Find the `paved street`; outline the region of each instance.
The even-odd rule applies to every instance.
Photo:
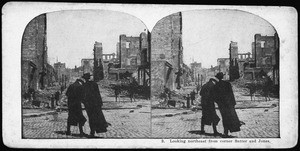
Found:
[[[199,134],[200,128],[201,117],[202,115],[201,110],[188,114],[182,114],[169,117],[164,116],[160,117],[152,118],[152,137],[157,138],[222,138],[219,136],[212,136],[213,131],[211,126],[205,126],[206,134]],[[239,117],[245,124],[241,126],[241,132],[229,133],[231,135],[238,138],[274,138],[279,137],[279,117],[278,106],[271,108],[260,108],[238,109],[236,110]],[[222,121],[220,121],[218,127],[218,132],[223,133]],[[152,110],[152,114],[159,113],[161,109]],[[217,110],[217,115],[221,118],[219,110]],[[167,110],[164,111],[168,112]]]
[[[109,127],[107,133],[100,133],[95,136],[102,138],[146,138],[150,136],[150,112],[149,107],[143,107],[139,109],[125,109],[105,110],[103,111],[107,121],[113,125]],[[67,112],[62,112],[60,115],[59,113],[56,121],[53,115],[50,115],[38,117],[24,118],[23,121],[23,137],[26,138],[82,138],[78,136],[79,132],[78,127],[71,127],[71,133],[75,135],[68,136],[64,134],[66,130]],[[87,121],[84,127],[84,130],[88,135],[90,131],[89,126]],[[88,119],[85,110],[83,115]]]
[[[220,136],[212,136],[212,127],[206,125],[205,129],[207,134],[199,134],[201,117],[202,115],[201,110],[192,113],[190,110],[164,109],[156,109],[152,110],[153,117],[150,121],[150,108],[146,105],[141,108],[131,109],[117,109],[105,110],[103,111],[108,122],[109,122],[113,125],[108,128],[108,132],[95,135],[100,138],[150,138],[151,134],[150,129],[150,122],[152,122],[152,138],[220,138]],[[274,107],[262,108],[236,109],[237,113],[241,121],[242,121],[246,124],[241,127],[241,132],[231,133],[229,134],[238,138],[274,138],[279,137],[279,117],[278,106]],[[73,135],[69,136],[64,134],[66,129],[67,112],[61,112],[55,120],[53,115],[49,115],[38,117],[23,118],[23,133],[24,138],[80,138],[78,127],[72,127],[71,130]],[[171,113],[184,113],[182,114],[177,114],[171,117],[163,116],[154,116],[157,115],[165,115]],[[87,121],[83,130],[87,133],[89,133],[89,126]],[[218,126],[219,132],[223,132],[222,123],[221,120]],[[145,100],[140,100],[139,105],[148,102]],[[124,104],[130,105],[130,101]],[[221,117],[218,110],[217,109],[217,114]],[[87,117],[85,110],[83,114]],[[131,104],[138,104],[136,101]]]
[[[106,133],[101,133],[96,135],[97,138],[219,138],[222,136],[213,136],[212,126],[206,126],[205,128],[206,134],[199,134],[201,118],[202,114],[201,110],[195,111],[180,108],[154,109],[150,110],[150,100],[138,99],[134,102],[130,102],[128,97],[121,98],[121,101],[115,103],[115,99],[106,89],[100,89],[103,101],[104,114],[108,122],[112,124]],[[235,96],[240,100],[237,100],[236,110],[239,117],[245,124],[241,128],[241,132],[230,133],[233,137],[242,138],[274,138],[279,137],[279,111],[278,113],[279,100],[275,98],[267,102],[260,98],[260,101],[250,101],[248,96],[244,96],[239,94]],[[56,115],[47,115],[36,117],[27,117],[23,118],[23,138],[80,138],[78,127],[71,127],[71,136],[65,135],[68,112],[62,112]],[[89,134],[90,131],[88,122],[86,122],[84,129],[85,133]],[[222,121],[220,121],[217,128],[220,133],[223,133]],[[85,110],[83,115],[88,119]],[[221,115],[217,109],[217,113],[221,119]],[[84,136],[83,138],[87,138],[89,136]]]

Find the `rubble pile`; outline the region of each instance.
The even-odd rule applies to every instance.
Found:
[[[250,93],[249,92],[248,84],[250,83],[250,81],[243,79],[238,79],[236,80],[232,82],[231,81],[233,92],[235,93],[246,94]]]
[[[57,90],[58,91],[59,91],[59,87],[48,87],[42,90],[40,89],[35,91],[35,92],[33,100],[26,99],[26,101],[23,97],[23,103],[22,107],[25,108],[37,108],[44,107],[44,104],[50,104],[51,100],[51,97],[55,97],[53,96]],[[33,105],[33,103],[37,105],[38,106]]]

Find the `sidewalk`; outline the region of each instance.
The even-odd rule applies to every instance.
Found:
[[[126,102],[117,102],[105,101],[103,104],[102,110],[117,110],[130,109],[134,109],[149,108],[150,106],[150,100],[145,100],[139,99],[141,100],[137,100],[134,102],[129,102],[129,100],[126,100]],[[23,115],[22,115],[24,118],[29,117],[37,117],[47,115],[51,115],[59,113],[58,111],[51,109],[53,110],[49,109],[37,108],[35,109],[22,109],[23,113]],[[66,107],[62,109],[67,111],[67,107]],[[82,109],[85,110],[84,106]],[[107,97],[106,99],[108,99]]]
[[[22,109],[22,113],[23,113],[22,117],[24,118],[29,117],[37,117],[41,116],[48,115],[56,114],[57,112],[56,110],[46,109],[39,108],[35,109]]]

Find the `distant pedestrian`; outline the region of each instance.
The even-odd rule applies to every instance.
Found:
[[[114,85],[115,101],[116,103],[118,101],[118,97],[120,102],[120,91],[121,93],[120,86],[118,85]]]
[[[29,100],[32,101],[35,99],[35,91],[32,87],[28,86],[28,92]]]
[[[187,106],[185,107],[190,108],[190,94],[187,94],[187,98],[186,96],[187,102]]]
[[[86,82],[85,82],[83,87],[84,89],[84,104],[89,120],[90,131],[90,135],[94,137],[95,133],[100,133],[107,132],[107,128],[109,124],[110,125],[106,120],[102,111],[102,108],[103,104],[98,85],[97,83],[93,81],[89,81],[91,76],[90,73],[86,73],[81,77],[84,78]]]
[[[220,134],[217,130],[217,126],[220,120],[220,119],[216,113],[214,101],[214,88],[216,81],[215,79],[211,78],[207,83],[203,85],[200,92],[201,98],[202,113],[201,124],[201,133],[205,133],[204,126],[207,125],[212,125],[213,129],[214,135],[220,135]]]
[[[165,86],[164,87],[164,91],[166,99],[166,100],[170,100],[171,98],[171,93],[170,89]]]
[[[240,131],[241,122],[240,122],[236,112],[235,109],[235,107],[236,103],[231,84],[228,82],[222,80],[224,75],[223,75],[222,71],[215,76],[219,81],[216,83],[215,88],[216,100],[215,100],[218,105],[222,118],[223,125],[224,129],[224,137],[229,137],[228,132],[236,132]]]
[[[51,109],[55,109],[55,102],[54,104],[55,100],[55,96],[53,94],[50,96],[51,104]]]
[[[83,87],[84,81],[81,79],[77,79],[74,83],[69,86],[66,92],[66,96],[68,97],[68,115],[67,126],[67,130],[66,134],[69,135],[71,134],[70,129],[71,125],[76,126],[78,125],[79,127],[81,137],[82,136],[86,134],[83,131],[83,127],[86,121],[86,119],[83,114],[82,112],[82,108],[81,104],[84,98],[84,94]]]
[[[55,101],[56,106],[60,105],[58,103],[60,96],[59,90],[58,92],[57,90],[55,93],[55,99],[56,103]]]
[[[194,89],[190,94],[191,100],[191,105],[195,105],[194,104],[196,93]]]

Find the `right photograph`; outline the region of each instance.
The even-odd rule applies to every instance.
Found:
[[[279,48],[279,36],[273,26],[266,20],[254,14],[237,10],[198,10],[174,13],[159,20],[151,31],[151,120],[152,138],[280,138],[279,115]]]

